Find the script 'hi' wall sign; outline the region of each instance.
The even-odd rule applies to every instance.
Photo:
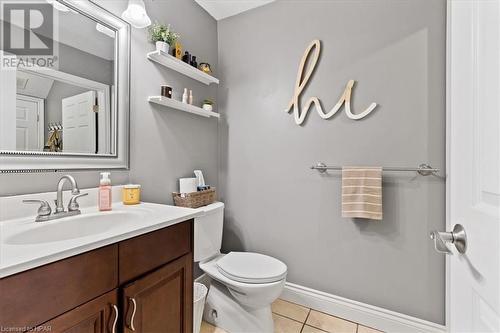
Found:
[[[304,121],[313,103],[320,117],[324,119],[328,119],[334,116],[340,109],[345,102],[345,112],[350,119],[357,120],[361,119],[367,116],[376,108],[377,104],[373,103],[365,110],[358,114],[354,114],[351,110],[351,94],[355,81],[353,80],[349,80],[343,94],[336,105],[329,112],[325,113],[322,108],[320,101],[318,97],[311,97],[305,104],[304,110],[302,112],[299,100],[302,92],[314,71],[321,52],[321,44],[319,40],[313,40],[306,50],[300,64],[296,81],[294,95],[285,111],[289,112],[293,110],[294,117],[297,125],[301,125]],[[310,67],[304,76],[304,68],[308,58],[314,48],[314,53]]]

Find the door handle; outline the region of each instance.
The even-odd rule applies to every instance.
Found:
[[[137,304],[135,299],[130,297],[128,298],[129,304],[132,303],[133,308],[131,318],[130,316],[130,321],[128,325],[127,326],[133,331],[135,331],[134,321],[137,308]]]
[[[116,329],[118,318],[119,313],[118,312],[118,307],[116,305],[112,304],[111,305],[111,306],[113,310],[115,315],[114,320],[112,326],[112,333],[116,333]]]
[[[430,238],[434,241],[434,245],[437,252],[452,255],[453,253],[447,243],[453,244],[459,253],[465,254],[467,249],[467,238],[465,230],[463,226],[459,224],[456,224],[451,232],[444,232],[432,231],[430,234]]]

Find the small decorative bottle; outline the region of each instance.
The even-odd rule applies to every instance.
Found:
[[[182,103],[188,103],[188,89],[186,88],[184,88],[184,92],[182,96]]]
[[[186,63],[190,64],[191,60],[191,56],[188,51],[185,51],[183,58],[182,56],[182,61]]]
[[[193,103],[193,94],[191,89],[189,92],[189,104],[192,105]]]
[[[182,46],[180,42],[176,41],[175,43],[175,47],[174,49],[175,53],[174,55],[177,59],[181,60],[182,58]]]

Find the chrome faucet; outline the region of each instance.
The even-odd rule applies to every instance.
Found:
[[[50,205],[47,201],[41,200],[23,200],[23,203],[32,204],[32,203],[39,204],[38,214],[35,221],[37,222],[41,222],[53,220],[65,217],[77,215],[81,214],[77,200],[80,197],[88,195],[88,193],[81,194],[76,181],[71,175],[66,175],[61,177],[58,183],[57,190],[57,197],[55,201],[56,209],[53,214]],[[72,188],[71,194],[73,195],[68,204],[68,209],[66,212],[64,208],[63,197],[63,189],[64,185],[68,180],[71,184]]]
[[[74,177],[70,175],[66,175],[62,177],[61,177],[58,183],[57,190],[57,198],[55,202],[56,204],[56,210],[55,214],[62,213],[66,212],[65,211],[63,204],[63,188],[66,181],[70,181],[72,188],[72,195],[79,195],[80,193],[77,183]]]

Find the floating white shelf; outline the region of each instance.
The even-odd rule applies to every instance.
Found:
[[[155,51],[147,54],[147,58],[152,61],[158,63],[193,79],[208,85],[212,83],[219,84],[219,80],[211,75],[207,74],[200,70],[170,55],[160,51]]]
[[[148,96],[148,102],[157,104],[185,112],[191,113],[205,117],[209,118],[210,117],[214,117],[219,118],[220,116],[217,112],[207,111],[199,107],[194,106],[189,104],[183,103],[173,99],[160,96]]]

